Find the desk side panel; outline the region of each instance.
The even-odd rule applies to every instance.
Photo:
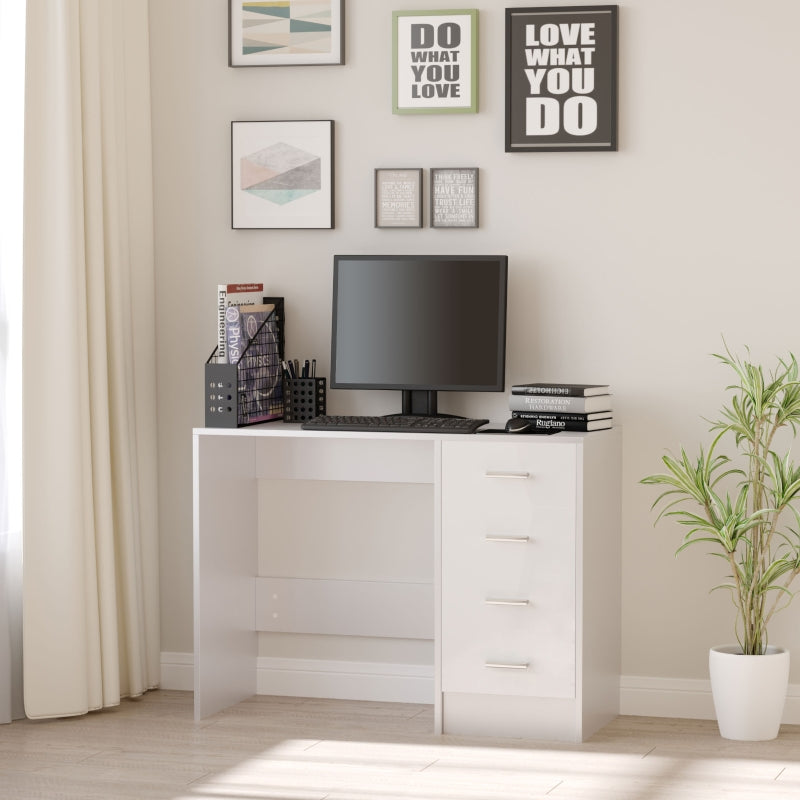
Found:
[[[582,557],[578,562],[582,569],[582,626],[582,731],[584,740],[619,714],[619,688],[621,659],[621,429],[615,428],[608,431],[598,431],[587,435],[582,448],[583,467],[580,517]]]
[[[257,635],[255,631],[255,578],[257,566],[257,482],[255,476],[255,444],[253,439],[245,437],[194,434],[194,477],[193,495],[194,505],[194,685],[195,719],[199,720],[256,693],[257,659]]]

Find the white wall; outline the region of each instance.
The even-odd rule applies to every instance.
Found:
[[[214,343],[214,293],[217,282],[258,280],[286,299],[289,353],[317,356],[320,375],[328,372],[331,259],[335,252],[505,252],[511,259],[507,383],[533,379],[610,382],[616,395],[615,417],[624,430],[623,673],[628,676],[705,679],[708,646],[732,640],[732,608],[726,596],[707,593],[720,577],[718,565],[699,550],[672,558],[681,533],[667,522],[653,530],[652,493],[637,481],[658,468],[663,449],[697,445],[721,400],[729,377],[710,357],[726,340],[737,351],[748,345],[758,359],[800,349],[796,301],[800,286],[796,234],[800,212],[797,149],[800,4],[793,0],[629,0],[620,6],[620,90],[619,153],[504,153],[504,6],[493,1],[480,6],[480,99],[478,115],[391,115],[391,10],[448,7],[439,0],[346,0],[346,66],[230,69],[227,65],[227,2],[155,1],[150,2],[155,179],[162,568],[162,651],[191,652],[191,427],[203,425],[202,366]],[[333,119],[336,124],[336,229],[331,231],[233,231],[230,227],[230,120]],[[478,166],[481,222],[477,230],[376,230],[373,226],[373,169],[390,167]],[[381,413],[396,406],[395,396],[339,392],[328,395],[331,411]],[[446,410],[505,419],[505,395],[475,395],[440,400]],[[772,640],[800,649],[799,605],[773,626]],[[791,681],[800,682],[800,659],[795,659]]]

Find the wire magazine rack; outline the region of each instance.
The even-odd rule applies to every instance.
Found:
[[[285,348],[284,319],[284,298],[265,297],[263,302],[274,305],[274,309],[261,324],[245,346],[236,364],[223,363],[218,359],[216,347],[205,364],[205,427],[236,428],[273,420],[282,419],[284,411],[282,362]]]

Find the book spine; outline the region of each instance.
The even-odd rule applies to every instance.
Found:
[[[587,432],[593,429],[600,429],[603,427],[611,427],[611,423],[610,418],[605,425],[602,421],[589,422],[571,421],[564,419],[555,420],[549,419],[532,419],[534,428],[540,430],[559,430],[575,432]]]
[[[245,345],[244,337],[242,328],[241,313],[238,306],[229,306],[225,311],[226,352],[228,363],[233,364],[237,364],[240,358]]]
[[[218,327],[217,350],[217,359],[218,363],[227,363],[226,334],[226,325],[225,314],[227,303],[227,285],[218,285]]]
[[[545,397],[555,396],[570,397],[583,397],[585,394],[583,387],[570,386],[566,385],[549,385],[545,386],[537,385],[515,385],[511,387],[511,393],[519,395],[537,395]]]
[[[538,412],[516,411],[512,411],[511,417],[532,420],[550,420],[581,423],[602,419],[611,418],[611,412],[595,412],[590,414],[574,413]]]
[[[510,395],[509,400],[509,407],[511,411],[549,412],[554,413],[586,413],[586,398],[580,397],[552,397],[525,395]]]

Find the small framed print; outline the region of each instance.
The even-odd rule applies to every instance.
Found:
[[[375,228],[422,228],[422,168],[377,168],[375,172]]]
[[[393,11],[393,113],[398,114],[429,113],[476,113],[478,104],[477,79],[478,41],[478,10],[421,11]]]
[[[229,67],[254,66],[322,65],[329,64],[338,65],[344,63],[344,0],[229,0]]]
[[[232,229],[279,228],[334,228],[334,180],[333,157],[334,123],[330,120],[307,121],[235,121],[231,123]]]
[[[505,152],[602,151],[617,151],[618,5],[597,6],[506,8],[506,101]]]
[[[442,228],[478,228],[478,168],[431,168],[430,176],[431,227]]]

